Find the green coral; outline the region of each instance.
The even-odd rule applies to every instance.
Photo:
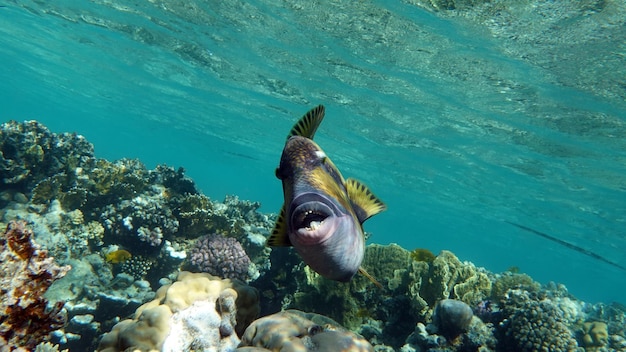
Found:
[[[479,270],[471,263],[467,262],[463,263],[452,253],[448,251],[442,251],[430,265],[429,272],[428,284],[423,287],[420,293],[423,298],[432,306],[438,301],[442,299],[451,298],[461,300],[471,305],[474,305],[488,296],[491,290],[491,282],[485,273]]]
[[[540,288],[540,284],[536,282],[529,276],[525,274],[519,274],[511,272],[505,272],[497,276],[492,286],[491,295],[492,300],[499,301],[503,299],[508,290],[513,289],[523,289],[530,292],[537,292]]]

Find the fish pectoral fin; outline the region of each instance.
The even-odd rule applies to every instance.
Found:
[[[370,274],[369,274],[361,265],[357,271],[368,279],[375,285],[379,288],[383,290],[383,286]]]
[[[321,123],[324,117],[325,109],[323,105],[319,105],[309,111],[301,118],[300,118],[292,128],[287,138],[288,139],[293,136],[303,136],[312,140],[317,129]]]
[[[348,195],[358,219],[362,223],[372,216],[386,210],[386,206],[378,197],[374,195],[368,187],[362,183],[354,179],[347,179],[345,184]]]
[[[267,245],[272,247],[279,246],[292,246],[287,233],[287,228],[285,220],[285,207],[284,203],[282,207],[271,234],[267,241]]]

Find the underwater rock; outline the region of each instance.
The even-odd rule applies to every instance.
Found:
[[[161,287],[157,292],[156,298],[138,308],[133,319],[124,320],[115,325],[111,332],[104,335],[98,347],[98,351],[124,351],[130,348],[144,350],[159,349],[165,351],[222,350],[234,350],[240,342],[236,332],[242,333],[259,314],[258,291],[236,280],[220,279],[204,273],[180,272],[177,282]]]
[[[52,257],[49,257],[47,251],[39,247],[33,240],[34,234],[23,221],[14,221],[9,223],[5,231],[0,238],[0,285],[2,292],[0,303],[0,350],[11,350],[11,346],[20,346],[27,350],[34,349],[40,342],[45,342],[50,332],[61,327],[65,324],[65,318],[62,312],[63,302],[54,303],[48,308],[48,302],[44,295],[53,282],[61,278],[70,270],[70,266],[58,266]]]
[[[405,344],[398,351],[405,352],[432,351],[448,351],[452,352],[456,351],[460,352],[465,351],[478,351],[485,352],[496,351],[497,341],[493,333],[493,326],[482,322],[479,318],[473,317],[464,332],[454,337],[449,337],[433,332],[429,332],[433,325],[426,326],[422,323],[417,324],[412,334],[408,336]]]
[[[242,336],[241,347],[236,351],[292,351],[296,352],[319,351],[351,351],[355,352],[362,351],[373,351],[373,347],[361,337],[337,325],[331,320],[316,314],[309,314],[294,310],[288,310],[255,320],[246,330]],[[255,347],[263,349],[250,349],[245,346]]]
[[[449,339],[453,339],[468,329],[473,317],[472,309],[464,302],[451,299],[445,299],[438,302],[433,310],[432,321],[436,329],[435,333],[444,336]]]

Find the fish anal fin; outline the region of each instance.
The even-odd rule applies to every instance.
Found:
[[[360,266],[358,270],[359,273],[364,276],[380,289],[383,289],[383,287],[381,283],[379,282],[370,274],[361,266]]]
[[[303,117],[298,120],[291,130],[287,138],[288,139],[293,136],[303,136],[312,140],[317,129],[321,123],[324,117],[325,109],[323,105],[319,105],[306,113]]]
[[[360,222],[362,223],[372,216],[386,210],[386,206],[378,197],[374,195],[368,187],[362,183],[354,179],[347,179],[345,184],[347,192],[355,212]]]
[[[282,207],[271,234],[267,241],[267,245],[272,247],[283,246],[292,246],[288,236],[286,223],[285,220],[285,207],[284,203]]]

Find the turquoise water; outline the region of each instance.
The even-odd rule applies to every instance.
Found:
[[[281,185],[274,175],[286,135],[295,120],[316,104],[325,104],[328,114],[315,138],[346,176],[365,181],[390,209],[365,223],[373,243],[397,243],[408,248],[450,249],[461,258],[497,272],[515,266],[542,282],[563,282],[575,296],[588,301],[625,302],[626,271],[508,223],[513,222],[547,234],[625,267],[626,230],[626,6],[620,2],[571,1],[500,1],[470,7],[457,0],[457,9],[435,11],[430,3],[421,6],[405,1],[324,1],[116,2],[100,1],[8,2],[0,9],[0,121],[38,119],[55,132],[76,131],[94,144],[97,156],[109,159],[138,158],[151,167],[161,163],[183,167],[207,195],[220,200],[229,193],[262,203],[264,212],[277,212],[282,201]]]

